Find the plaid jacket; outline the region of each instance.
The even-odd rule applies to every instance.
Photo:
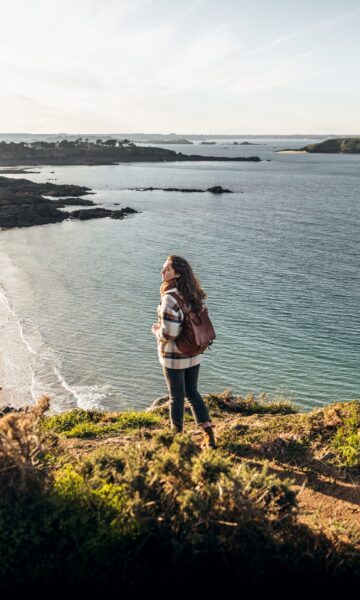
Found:
[[[162,296],[157,312],[160,327],[157,332],[156,336],[158,347],[158,354],[160,364],[167,368],[178,369],[182,369],[194,366],[201,363],[203,354],[193,356],[187,356],[180,352],[175,343],[175,339],[177,338],[181,331],[184,315],[179,305],[174,297],[169,294],[174,291],[182,298],[181,293],[175,286]]]

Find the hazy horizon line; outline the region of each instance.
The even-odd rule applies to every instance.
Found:
[[[85,132],[76,132],[74,133],[53,131],[41,132],[21,131],[23,132],[0,132],[0,136],[18,136],[23,135],[42,136],[46,135],[69,136],[103,136],[107,135],[112,136],[148,136],[175,137],[282,137],[325,137],[329,136],[346,137],[360,137],[360,133],[306,133],[297,132],[287,133],[205,133],[177,133],[173,132],[169,133],[154,132],[150,133],[142,132]]]

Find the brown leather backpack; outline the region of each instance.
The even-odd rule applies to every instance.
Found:
[[[183,302],[175,292],[169,292],[177,301],[184,314],[184,318],[181,331],[179,335],[175,340],[176,347],[184,354],[191,356],[197,355],[203,353],[212,344],[216,337],[215,331],[208,314],[208,310],[205,306],[198,311],[186,310]]]

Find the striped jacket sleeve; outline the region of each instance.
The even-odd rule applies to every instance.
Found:
[[[158,311],[158,315],[160,326],[156,334],[157,340],[160,342],[164,342],[175,339],[179,336],[182,326],[183,314],[175,298],[168,294],[164,294],[162,298]]]

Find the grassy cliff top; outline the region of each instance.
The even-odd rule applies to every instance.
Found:
[[[43,397],[34,408],[16,413],[9,413],[0,419],[0,475],[3,493],[0,503],[1,552],[0,581],[25,583],[54,582],[61,576],[61,582],[100,582],[131,585],[171,582],[181,573],[190,576],[200,568],[212,569],[213,578],[257,580],[266,576],[302,577],[310,573],[321,576],[348,577],[360,574],[359,482],[360,478],[360,402],[335,403],[308,413],[298,412],[293,404],[284,398],[268,401],[265,395],[241,397],[227,391],[205,397],[215,427],[218,449],[203,448],[202,434],[195,425],[189,407],[185,408],[185,434],[174,435],[168,428],[168,407],[166,403],[143,411],[115,413],[77,410],[46,417],[49,400]]]

